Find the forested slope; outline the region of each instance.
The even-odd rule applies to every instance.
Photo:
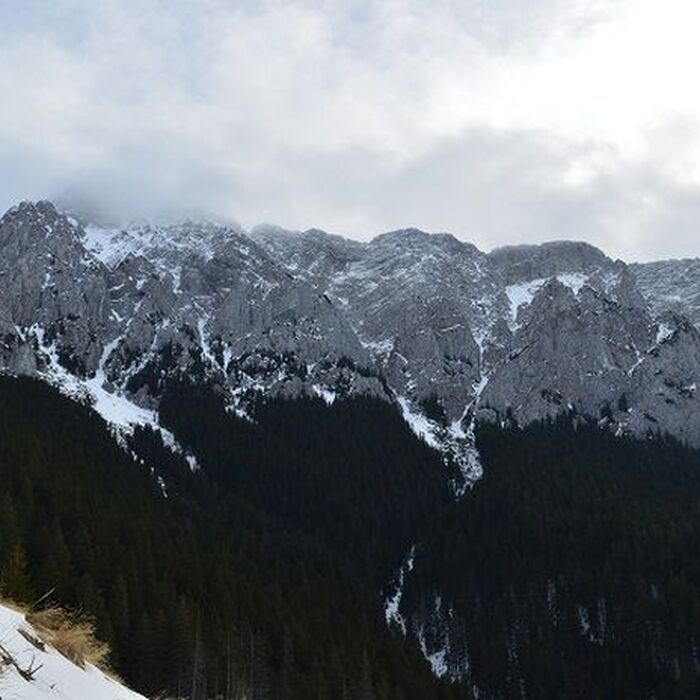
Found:
[[[38,382],[0,377],[0,587],[5,594],[30,601],[51,590],[51,601],[81,608],[95,616],[102,635],[113,645],[113,665],[140,691],[200,698],[212,696],[294,699],[465,699],[476,686],[480,698],[567,700],[571,698],[692,699],[700,693],[700,454],[671,439],[632,440],[568,418],[523,429],[481,426],[477,438],[485,469],[484,478],[458,502],[449,494],[449,472],[439,456],[414,437],[392,406],[362,397],[327,405],[319,399],[259,403],[252,421],[236,416],[211,389],[174,384],[162,401],[160,419],[199,460],[196,472],[149,430],[138,430],[125,449],[117,444],[98,415]],[[405,574],[399,606],[409,637],[385,626],[383,603],[395,574],[415,545],[413,569]],[[433,678],[420,648],[446,678]]]
[[[114,442],[101,418],[39,382],[0,377],[0,561],[4,594],[30,601],[51,590],[51,599],[95,614],[101,634],[114,646],[113,664],[137,689],[151,693],[165,690],[197,698],[222,693],[235,697],[252,688],[254,698],[457,698],[456,691],[433,678],[418,652],[384,628],[376,588],[380,562],[391,563],[390,548],[379,543],[381,530],[401,521],[398,537],[406,537],[407,519],[400,513],[387,519],[373,510],[388,494],[386,478],[377,480],[380,498],[372,498],[359,519],[352,520],[353,507],[374,489],[371,473],[381,468],[368,462],[363,481],[340,487],[344,474],[322,477],[314,472],[324,463],[320,456],[299,465],[294,484],[279,477],[286,443],[293,449],[295,438],[273,445],[255,438],[244,448],[248,426],[232,416],[227,431],[208,438],[211,446],[228,445],[231,473],[220,464],[193,473],[150,432],[138,432],[131,449],[140,455],[137,461]],[[362,409],[351,405],[337,409],[337,420],[369,442],[378,441]],[[336,513],[346,519],[331,536],[319,529],[318,511],[330,490],[336,489]],[[435,476],[421,458],[421,474],[404,477],[422,500]],[[427,452],[398,419],[391,417],[398,442],[406,440],[422,458]],[[194,401],[183,405],[182,415],[196,421],[200,410]],[[346,526],[353,545],[346,555],[337,533]],[[388,455],[384,467],[386,473],[399,474],[402,464]],[[296,502],[290,516],[271,507],[283,501]],[[369,531],[376,535],[364,548],[358,543]],[[313,402],[298,411],[317,412],[324,419]]]
[[[482,426],[477,439],[486,471],[483,478],[463,500],[448,507],[423,541],[404,591],[403,610],[410,617],[412,634],[422,634],[425,641],[447,648],[452,669],[466,668],[466,675],[481,691],[480,697],[553,699],[586,698],[698,698],[700,692],[700,455],[675,441],[658,437],[643,441],[619,438],[592,425],[575,425],[564,419],[520,430]],[[436,614],[435,597],[441,596],[441,612]],[[445,646],[443,631],[449,630],[450,642]]]

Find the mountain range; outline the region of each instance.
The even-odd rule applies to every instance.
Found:
[[[231,408],[243,416],[257,396],[285,397],[370,395],[397,404],[414,430],[458,468],[454,487],[460,492],[481,473],[473,442],[474,422],[511,422],[520,426],[565,412],[594,418],[620,434],[666,433],[700,447],[700,334],[700,262],[690,260],[628,265],[585,243],[566,241],[499,248],[487,254],[449,234],[430,234],[414,229],[389,232],[362,243],[318,230],[295,232],[264,225],[247,232],[240,227],[205,221],[184,220],[103,227],[44,201],[20,203],[0,218],[0,364],[7,373],[42,376],[93,403],[109,422],[124,428],[140,421],[158,425],[157,409],[167,378],[186,375],[215,383]]]
[[[108,226],[44,200],[21,203],[0,218],[0,355],[2,504],[0,511],[0,593],[30,599],[54,588],[63,604],[87,607],[113,649],[114,664],[139,691],[202,698],[225,684],[227,697],[284,698],[426,698],[619,697],[693,697],[700,684],[696,660],[700,580],[695,553],[700,481],[700,261],[622,262],[585,243],[564,241],[483,251],[448,234],[401,229],[361,242],[317,230],[298,232],[265,225],[250,229],[200,218]]]

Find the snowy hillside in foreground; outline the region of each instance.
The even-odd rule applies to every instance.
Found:
[[[87,665],[84,669],[74,664],[52,648],[46,647],[43,651],[33,644],[21,632],[28,633],[29,638],[37,636],[22,614],[0,604],[0,699],[5,700],[146,700],[142,696],[125,688],[93,666]],[[33,678],[27,681],[23,675]]]

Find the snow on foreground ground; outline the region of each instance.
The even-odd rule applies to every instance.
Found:
[[[37,636],[21,613],[0,604],[0,700],[146,700],[142,696],[127,689],[95,667],[88,664],[82,669],[48,646],[42,651],[29,641],[19,630],[26,631],[32,638]],[[25,679],[18,668],[32,676],[32,680]],[[15,662],[9,661],[8,656]]]

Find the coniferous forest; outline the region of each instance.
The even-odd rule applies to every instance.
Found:
[[[50,592],[49,600],[93,614],[102,637],[111,643],[113,668],[141,692],[191,698],[396,699],[469,698],[476,687],[480,698],[697,698],[699,693],[700,581],[700,454],[662,437],[637,442],[571,419],[522,429],[482,426],[477,434],[485,475],[463,499],[455,501],[448,487],[451,475],[439,455],[415,438],[393,407],[382,402],[357,398],[328,405],[317,399],[260,403],[251,422],[226,411],[220,398],[209,389],[173,384],[161,404],[161,422],[197,457],[200,469],[192,471],[184,459],[163,446],[160,435],[143,428],[120,447],[97,415],[38,381],[0,378],[0,589],[4,596],[31,602]],[[464,682],[435,679],[419,649],[417,634],[435,625],[437,596],[448,632],[447,659],[464,673]],[[383,600],[389,583],[415,544],[416,565],[405,581],[401,610],[407,622],[408,640],[384,622]]]
[[[609,430],[563,418],[554,423],[536,424],[523,430],[481,426],[477,440],[484,464],[484,477],[462,501],[449,506],[424,540],[404,592],[406,607],[419,612],[429,608],[438,594],[450,609],[451,655],[467,659],[468,676],[487,698],[587,699],[700,698],[700,453],[658,436],[645,441],[615,437]]]
[[[399,416],[386,406],[360,400],[328,411],[320,400],[263,409],[260,428],[224,412],[221,403],[205,392],[175,390],[163,404],[163,419],[192,443],[202,440],[202,469],[194,472],[150,431],[140,430],[126,451],[117,445],[99,416],[40,382],[1,377],[0,382],[0,584],[3,596],[30,602],[52,590],[50,600],[93,614],[101,636],[113,646],[113,667],[135,688],[147,694],[167,693],[185,698],[411,699],[464,697],[456,688],[435,680],[414,647],[385,628],[378,585],[397,563],[405,543],[415,537],[422,518],[448,499],[439,458],[409,433]]]

